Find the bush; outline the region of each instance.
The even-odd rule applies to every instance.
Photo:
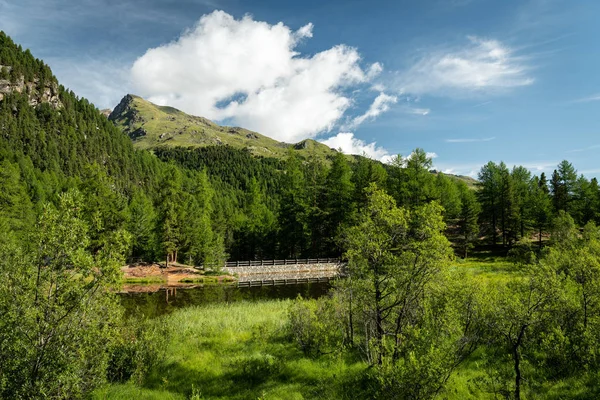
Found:
[[[519,266],[527,265],[531,265],[537,262],[537,258],[531,242],[526,239],[520,239],[508,253],[508,258],[515,264]]]
[[[299,297],[292,304],[289,311],[289,327],[292,335],[297,342],[305,355],[312,356],[334,352],[342,349],[344,334],[344,324],[343,319],[338,311],[337,303],[333,299],[325,298],[305,300]]]
[[[162,320],[141,320],[131,319],[126,322],[121,335],[116,341],[111,349],[111,355],[107,370],[107,379],[111,382],[125,382],[129,380],[133,380],[137,383],[141,383],[148,371],[160,361],[164,356],[169,335],[168,329]]]
[[[256,353],[244,358],[235,363],[236,370],[242,372],[242,378],[247,381],[253,383],[258,383],[263,382],[277,373],[281,370],[280,366],[281,364],[277,358],[270,354]]]

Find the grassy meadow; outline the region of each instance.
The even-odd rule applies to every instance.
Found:
[[[158,368],[152,370],[141,387],[132,383],[109,386],[95,392],[93,399],[256,399],[261,398],[270,399],[338,398],[348,380],[357,379],[366,366],[361,360],[326,356],[315,359],[306,358],[291,338],[286,328],[288,309],[291,301],[269,301],[222,304],[185,308],[163,318],[172,331],[167,350],[167,356]],[[353,398],[352,393],[348,393],[346,398]]]
[[[336,353],[312,357],[305,356],[293,339],[288,327],[288,313],[293,300],[260,300],[190,306],[156,319],[169,327],[170,334],[165,357],[158,366],[152,369],[141,384],[131,382],[106,386],[94,392],[93,399],[194,399],[357,399],[368,398],[368,386],[375,384],[364,376],[369,366],[357,353],[342,355]],[[437,397],[446,400],[490,399],[499,398],[489,390],[490,384],[484,354],[478,350],[452,374],[445,389]],[[452,273],[463,273],[474,278],[484,286],[495,281],[513,279],[519,276],[519,269],[504,257],[482,252],[467,260],[457,259],[452,266]],[[586,398],[590,376],[581,379],[542,384],[535,388],[535,393],[529,392],[526,398],[538,398],[542,392],[544,398],[558,399],[571,398]]]

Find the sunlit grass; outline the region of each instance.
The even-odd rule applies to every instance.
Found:
[[[112,385],[95,393],[94,399],[122,399],[189,398],[194,392],[204,399],[294,399],[317,398],[351,398],[351,394],[345,396],[344,383],[360,375],[367,365],[351,356],[329,355],[314,359],[305,357],[296,344],[289,336],[287,326],[287,315],[290,302],[277,300],[251,303],[216,304],[179,310],[164,318],[173,331],[168,348],[168,355],[160,367],[151,371],[142,389],[132,384]]]
[[[128,284],[146,284],[159,283],[163,283],[167,282],[167,280],[165,276],[160,275],[158,276],[136,277],[127,277],[123,278],[123,283]]]
[[[466,259],[457,258],[451,265],[451,271],[456,272],[465,273],[472,276],[478,280],[490,282],[494,282],[507,281],[513,279],[521,274],[521,269],[511,261],[504,257],[492,254],[492,253],[483,251],[474,254]]]

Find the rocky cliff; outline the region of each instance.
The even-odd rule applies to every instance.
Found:
[[[26,82],[22,75],[19,79],[0,79],[0,101],[2,101],[7,94],[15,92],[22,93],[26,93],[28,97],[30,106],[35,106],[41,103],[47,103],[55,109],[63,107],[59,97],[59,89],[57,83],[46,83],[40,86],[40,80],[37,78],[30,82]],[[0,65],[0,69],[6,72],[2,75],[10,74],[12,67]]]

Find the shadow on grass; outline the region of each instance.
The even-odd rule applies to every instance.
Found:
[[[159,391],[165,391],[182,395],[188,398],[192,395],[194,387],[199,391],[202,398],[254,399],[263,397],[292,399],[313,398],[327,398],[354,399],[358,393],[367,393],[372,387],[364,372],[364,366],[351,359],[338,359],[334,357],[321,357],[317,359],[306,359],[302,353],[287,346],[269,346],[270,352],[257,352],[225,362],[221,371],[195,368],[177,362],[164,365],[148,377],[144,388]]]

